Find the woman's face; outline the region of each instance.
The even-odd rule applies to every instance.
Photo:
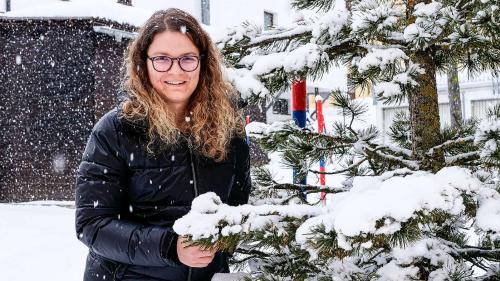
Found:
[[[173,60],[171,68],[168,71],[162,72],[157,71],[153,66],[153,61],[148,58],[147,67],[149,80],[154,89],[164,98],[169,106],[178,113],[182,113],[185,110],[190,98],[197,86],[199,80],[200,68],[199,64],[195,70],[189,72],[182,69],[179,64],[180,60]],[[155,62],[156,69],[165,70],[158,67],[168,61],[165,56],[172,58],[177,58],[185,56],[195,56],[200,57],[199,51],[187,35],[180,32],[170,31],[165,31],[156,35],[148,49],[147,54],[149,58],[160,57],[160,61]],[[187,58],[184,65],[188,65],[193,61]]]

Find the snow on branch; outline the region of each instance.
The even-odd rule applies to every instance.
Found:
[[[433,151],[447,148],[451,146],[463,144],[465,143],[474,141],[474,137],[472,136],[466,136],[468,137],[463,137],[451,140],[449,140],[441,144],[430,149],[428,153],[427,154],[431,155],[435,153]]]
[[[453,16],[454,12],[454,8],[448,6],[444,8],[442,3],[436,1],[432,1],[427,4],[423,2],[416,4],[414,8],[413,15],[416,17],[415,22],[407,26],[404,30],[404,40],[417,48],[425,49],[444,33],[445,27]]]
[[[375,155],[379,157],[395,163],[397,163],[412,170],[417,170],[421,167],[420,166],[418,161],[407,160],[400,156],[396,156],[384,153],[381,151],[379,151],[383,148],[373,148],[366,146],[365,149],[365,153],[366,153],[370,155]]]
[[[451,156],[447,156],[445,157],[445,161],[446,165],[450,166],[452,165],[456,165],[460,163],[464,163],[470,161],[477,160],[480,158],[480,154],[477,150],[472,152],[464,153],[456,155]]]
[[[342,40],[342,32],[344,28],[348,26],[349,22],[349,14],[345,7],[345,6],[338,7],[336,6],[334,10],[330,10],[323,15],[319,20],[314,23],[312,30],[312,40],[319,44],[326,44],[337,45],[339,40]]]
[[[250,71],[244,68],[239,69],[231,68],[224,68],[224,72],[226,76],[226,78],[236,89],[241,94],[242,98],[245,98],[254,95],[264,97],[269,94],[268,89],[263,85],[261,81],[254,76]]]
[[[392,65],[398,61],[404,59],[408,58],[402,50],[398,48],[374,48],[367,53],[362,59],[357,62],[357,66],[360,72],[364,72],[369,70],[370,68],[374,68],[385,69],[388,65]]]
[[[251,73],[256,76],[260,76],[271,73],[276,69],[282,69],[286,72],[292,73],[302,71],[305,69],[312,69],[322,61],[328,60],[328,57],[321,47],[315,44],[309,43],[299,47],[293,51],[276,53],[261,56],[256,59],[251,70]]]
[[[193,240],[206,239],[211,239],[214,243],[221,237],[236,234],[242,234],[262,230],[270,225],[278,226],[284,217],[297,218],[309,217],[321,214],[321,208],[317,206],[301,205],[287,205],[283,206],[269,205],[261,205],[257,206],[245,205],[235,207],[224,204],[216,194],[212,192],[208,192],[199,196],[193,200],[191,211],[186,215],[174,223],[173,229],[177,234],[190,236]]]
[[[403,6],[395,1],[388,1],[369,0],[365,1],[359,1],[359,4],[353,7],[353,15],[352,26],[353,32],[359,33],[362,36],[373,36],[372,32],[375,32],[383,34],[388,34],[390,31],[395,29],[399,18],[404,15],[405,10]]]
[[[283,31],[278,34],[272,31],[268,34],[264,33],[257,37],[252,38],[248,44],[244,46],[244,49],[247,49],[267,44],[273,43],[277,41],[284,40],[290,40],[312,34],[311,33],[311,27],[303,25],[298,25],[294,27],[285,31]]]
[[[314,239],[317,234],[314,230],[321,226],[326,233],[334,231],[337,235],[338,246],[343,249],[349,251],[355,246],[352,239],[361,235],[371,234],[376,235],[392,235],[400,230],[405,222],[421,214],[429,214],[436,211],[441,211],[453,216],[462,216],[465,209],[462,198],[463,194],[473,195],[480,204],[476,215],[477,227],[491,233],[500,234],[500,194],[493,189],[485,188],[468,170],[456,167],[447,167],[435,174],[427,172],[418,172],[405,176],[395,176],[388,179],[384,177],[354,177],[353,187],[347,191],[337,194],[331,204],[324,206],[312,206],[304,204],[282,205],[261,205],[257,206],[245,205],[233,207],[222,203],[219,197],[214,193],[207,193],[198,197],[193,201],[191,210],[187,215],[176,221],[173,227],[177,234],[190,236],[193,240],[210,239],[214,244],[220,238],[231,235],[242,235],[257,231],[264,231],[272,227],[283,230],[284,218],[308,218],[297,230],[295,240],[306,248],[310,239]]]

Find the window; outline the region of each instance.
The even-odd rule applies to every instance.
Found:
[[[9,9],[11,8],[7,6],[10,6],[10,0],[0,0],[0,13],[8,12],[6,11]]]
[[[206,25],[210,25],[210,0],[201,0],[201,9],[202,19],[202,23]]]
[[[269,12],[264,11],[264,29],[267,30],[272,28],[273,26],[274,28],[274,14]]]
[[[273,114],[287,115],[289,114],[288,107],[288,100],[286,99],[276,99],[273,104]]]

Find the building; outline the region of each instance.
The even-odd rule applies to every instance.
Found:
[[[245,20],[252,20],[258,24],[280,24],[288,17],[278,13],[288,1],[245,1],[171,0],[167,1],[149,0],[130,1],[126,0],[86,0],[0,0],[0,202],[39,200],[73,200],[74,176],[89,134],[96,121],[117,103],[120,71],[126,47],[138,27],[157,9],[175,7],[186,10],[210,25],[207,29],[211,32],[211,25],[223,26],[238,24]],[[260,121],[265,121],[265,115],[253,113]]]
[[[486,118],[488,108],[500,101],[500,88],[499,77],[490,72],[485,72],[475,76],[471,76],[466,72],[461,72],[459,75],[462,110],[462,115],[464,119],[475,118],[479,120]],[[408,103],[385,105],[381,103],[377,103],[376,108],[376,124],[383,137],[383,142],[388,142],[389,138],[387,134],[392,123],[395,115],[399,110],[408,113]],[[443,75],[438,75],[436,79],[437,85],[440,120],[441,127],[449,126],[451,122],[450,108],[448,95],[447,76]]]
[[[120,69],[124,51],[135,27],[104,18],[32,18],[10,17],[0,19],[0,150],[0,201],[22,201],[44,199],[72,199],[73,195],[74,172],[79,162],[89,134],[95,122],[117,102]]]

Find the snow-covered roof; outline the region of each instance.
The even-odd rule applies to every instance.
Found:
[[[35,5],[32,0],[12,0],[12,11],[0,15],[0,19],[4,18],[15,19],[85,19],[98,18],[116,22],[120,24],[126,24],[137,27],[141,26],[155,11],[172,7],[178,8],[187,11],[196,17],[196,11],[194,11],[194,2],[182,0],[171,0],[167,2],[156,0],[141,0],[133,1],[133,6],[129,6],[117,3],[117,0],[72,0],[68,1],[54,0],[37,0]],[[215,41],[224,34],[224,29],[220,27],[201,25],[210,35]]]
[[[10,12],[3,14],[2,17],[13,18],[48,18],[52,19],[67,18],[103,18],[123,24],[129,24],[135,26],[139,26],[152,14],[152,10],[145,10],[134,7],[124,5],[112,0],[75,0],[69,1],[53,0],[51,1],[41,1],[36,4],[29,6],[23,6],[18,9],[14,9]]]
[[[153,14],[155,9],[146,9],[119,4],[114,0],[73,0],[69,1],[53,0],[43,0],[27,5],[20,5],[12,9],[12,11],[2,14],[0,17],[9,18],[59,19],[74,18],[82,19],[89,18],[102,18],[122,24],[128,24],[134,26],[140,26]]]

